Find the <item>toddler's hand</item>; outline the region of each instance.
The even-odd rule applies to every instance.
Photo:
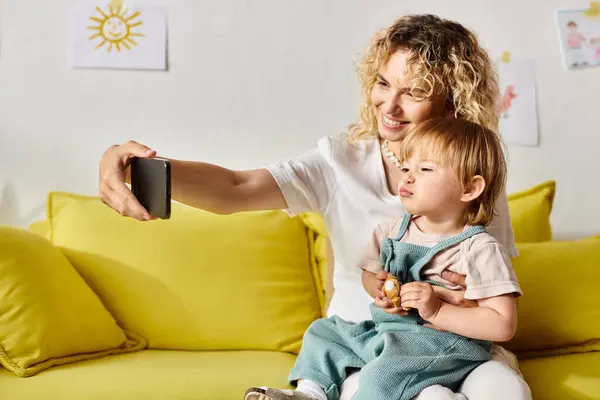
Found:
[[[441,306],[441,301],[437,296],[431,284],[417,281],[402,285],[400,291],[401,303],[401,307],[408,308],[414,308],[418,310],[421,317],[426,320],[431,322],[431,319],[435,318]]]
[[[377,285],[376,289],[377,291],[381,291],[383,287],[383,285],[386,279],[391,275],[390,273],[383,270],[379,272],[375,275],[376,281],[376,285]]]

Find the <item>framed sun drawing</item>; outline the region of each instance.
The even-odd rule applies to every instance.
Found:
[[[137,6],[132,2],[112,0],[85,0],[75,2],[71,14],[71,28],[72,42],[71,51],[72,67],[78,68],[139,69],[156,70],[167,70],[167,51],[166,12],[161,7]]]
[[[90,19],[97,24],[86,27],[94,33],[89,37],[89,41],[97,38],[100,43],[96,46],[96,50],[100,49],[105,46],[110,54],[114,46],[118,52],[122,49],[132,50],[133,46],[139,45],[134,38],[139,37],[143,37],[144,33],[135,32],[135,29],[143,24],[143,21],[137,19],[141,17],[141,11],[131,12],[121,4],[114,8],[110,4],[107,11],[102,10],[100,7],[96,7],[99,15],[90,17]]]

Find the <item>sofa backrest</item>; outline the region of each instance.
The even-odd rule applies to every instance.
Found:
[[[324,263],[323,257],[316,254],[316,249],[323,240],[322,234],[305,222],[311,220],[308,215],[291,218],[282,211],[240,213],[226,216],[213,214],[174,202],[171,220],[142,222],[120,216],[97,198],[53,191],[48,198],[48,237],[66,256],[122,327],[147,339],[149,348],[162,349],[203,350],[256,349],[298,352],[304,332],[311,322],[322,315],[324,299],[319,262]],[[43,233],[43,226],[36,225],[37,231]]]

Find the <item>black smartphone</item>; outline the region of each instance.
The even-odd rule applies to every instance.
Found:
[[[171,169],[169,160],[158,158],[139,158],[137,157],[132,159],[131,166],[131,185],[133,194],[144,208],[149,212],[151,216],[162,219],[169,219],[171,211]]]

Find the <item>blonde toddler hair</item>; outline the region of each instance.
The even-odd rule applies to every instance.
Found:
[[[403,143],[401,159],[407,160],[416,152],[438,164],[449,168],[453,171],[457,179],[464,189],[476,175],[482,176],[485,182],[485,188],[479,197],[473,200],[467,208],[465,215],[465,224],[489,226],[494,215],[496,201],[505,188],[507,169],[502,142],[498,134],[478,124],[464,119],[448,118],[435,118],[423,122],[415,126],[408,134]]]

